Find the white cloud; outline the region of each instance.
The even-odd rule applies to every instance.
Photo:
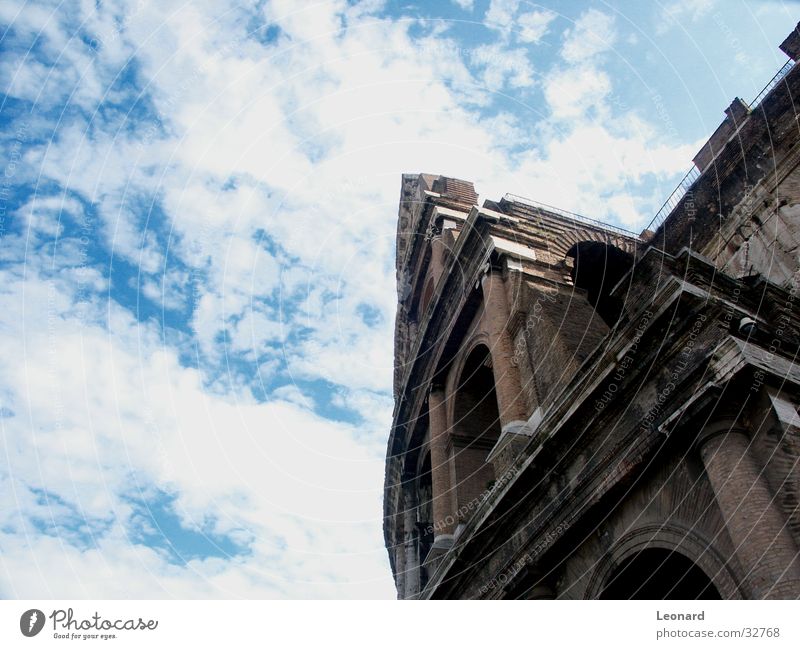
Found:
[[[187,272],[171,269],[155,277],[151,276],[140,276],[138,286],[136,281],[131,281],[131,288],[141,291],[141,294],[155,304],[172,311],[181,311],[186,308],[189,298],[190,287],[189,282],[190,278]]]
[[[519,40],[526,43],[538,43],[548,31],[550,25],[557,16],[555,12],[548,10],[542,11],[535,11],[525,12],[519,15],[517,19],[517,25],[519,30],[518,37]]]
[[[506,40],[510,39],[512,35],[519,41],[523,43],[536,43],[547,33],[549,26],[557,15],[554,11],[547,9],[538,9],[519,12],[522,4],[519,0],[491,0],[484,17],[485,24],[489,27],[500,31]]]
[[[271,395],[273,398],[295,404],[306,410],[314,410],[314,402],[312,398],[302,392],[296,385],[290,384],[286,384],[272,391]]]
[[[17,495],[2,507],[3,592],[19,597],[134,596],[345,596],[390,594],[380,527],[382,455],[368,453],[351,427],[312,415],[297,389],[280,390],[270,403],[259,404],[241,395],[234,398],[207,394],[198,371],[181,367],[173,352],[161,346],[157,333],[112,305],[108,326],[97,324],[106,308],[101,302],[90,305],[88,317],[81,318],[66,283],[40,280],[31,267],[26,281],[4,274],[7,304],[25,304],[24,320],[4,311],[0,325],[6,333],[0,344],[5,362],[0,374],[7,404],[16,416],[1,419],[5,438],[12,441],[0,493]],[[178,494],[176,505],[189,526],[212,518],[218,533],[234,531],[254,544],[247,559],[193,561],[181,568],[168,564],[163,556],[131,538],[129,493],[148,484]],[[68,539],[38,534],[26,549],[20,535],[34,517],[68,527],[61,501],[68,503],[83,520],[116,521],[109,530],[98,532],[95,547],[82,549]],[[31,488],[45,489],[59,498],[52,506],[31,501]],[[42,572],[31,575],[31,552]]]
[[[643,221],[643,217],[647,219],[648,214],[643,214],[638,208],[634,199],[630,195],[620,194],[611,197],[606,200],[606,206],[609,214],[613,214],[618,222],[624,226],[633,229],[640,228]]]
[[[275,348],[274,345],[284,343],[287,333],[287,327],[276,314],[267,314],[261,308],[251,306],[245,310],[244,314],[233,327],[230,338],[230,350],[234,352],[244,352],[245,356],[253,360],[257,360],[270,350]]]
[[[488,26],[506,30],[511,28],[513,24],[515,15],[518,10],[520,4],[520,0],[491,0],[484,19]]]
[[[617,38],[614,17],[595,9],[589,9],[578,18],[572,28],[565,31],[564,40],[560,55],[569,63],[592,63],[594,57],[613,48]]]
[[[569,120],[584,116],[592,108],[598,109],[604,106],[611,89],[611,81],[606,73],[592,65],[586,65],[554,70],[548,74],[544,81],[545,98],[554,118],[561,120]]]
[[[499,44],[479,46],[471,52],[471,61],[475,67],[482,70],[481,76],[483,84],[491,90],[500,90],[507,85],[513,88],[526,88],[534,85],[534,70],[526,50],[522,48],[509,48]]]
[[[678,26],[681,22],[688,21],[695,22],[706,16],[716,4],[716,0],[681,0],[662,4],[657,16],[656,29],[657,33],[662,34],[672,27]]]
[[[651,129],[642,130],[633,119],[613,120],[613,131],[598,122],[583,122],[562,137],[552,139],[540,154],[528,156],[509,176],[510,181],[525,182],[525,187],[517,192],[549,204],[637,230],[648,223],[659,205],[659,196],[642,195],[638,185],[647,177],[659,179],[673,178],[685,170],[687,160],[696,150],[696,143],[675,147],[647,142],[656,136]],[[673,188],[667,185],[662,187],[661,200]]]

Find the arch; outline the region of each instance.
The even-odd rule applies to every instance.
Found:
[[[623,277],[634,265],[633,255],[611,244],[597,241],[581,241],[574,244],[566,253],[566,258],[573,259],[570,274],[576,287],[586,290],[589,301],[603,320],[612,328],[622,316],[624,303],[622,299],[610,295],[611,291]]]
[[[453,406],[458,385],[464,374],[464,368],[467,361],[478,346],[489,349],[489,338],[483,331],[476,331],[473,322],[472,331],[466,335],[459,346],[460,348],[451,360],[449,366],[445,364],[440,365],[437,373],[446,375],[445,383],[448,417],[448,422],[452,423],[454,419],[454,411]]]
[[[595,229],[591,227],[575,224],[559,230],[546,238],[547,250],[553,260],[557,262],[568,256],[569,250],[579,243],[588,241],[608,244],[634,256],[637,249],[637,239],[633,236],[626,236],[609,231]]]
[[[697,564],[680,552],[661,548],[649,548],[640,551],[629,557],[612,572],[603,586],[599,599],[610,599],[614,600],[629,599],[669,600],[674,599],[690,600],[703,599],[721,599],[721,595],[709,577]]]
[[[500,434],[499,411],[495,391],[495,385],[489,348],[481,344],[475,347],[466,358],[455,390],[453,408],[454,429],[460,434],[476,439],[488,437],[496,441]]]
[[[685,560],[683,564],[685,574],[688,563],[700,571],[711,584],[714,590],[708,592],[724,599],[742,599],[742,594],[726,562],[708,542],[697,535],[694,531],[680,525],[664,523],[647,525],[633,530],[622,536],[599,562],[591,578],[585,595],[587,599],[610,598],[611,591],[604,596],[604,592],[618,574],[628,565],[628,561],[651,550],[662,551],[661,559],[671,553],[679,555]],[[627,570],[627,576],[631,576],[645,565],[644,561],[640,561]],[[682,574],[679,566],[675,569],[676,562],[681,560],[677,558],[670,564],[673,568],[671,575]],[[645,579],[652,571],[640,573],[640,578]],[[644,599],[645,595],[640,595],[637,599]],[[666,577],[671,574],[665,571]],[[621,580],[617,588],[621,588]]]
[[[493,467],[487,460],[488,454],[499,438],[501,432],[494,377],[489,349],[485,344],[480,343],[473,346],[458,369],[452,393],[452,422],[450,439],[452,444],[451,483],[455,489],[457,515],[460,523],[468,519],[495,478]]]

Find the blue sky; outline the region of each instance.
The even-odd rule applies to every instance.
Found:
[[[381,533],[383,461],[391,414],[395,223],[401,173],[426,171],[473,180],[482,198],[514,192],[638,231],[648,223],[736,95],[751,100],[787,58],[776,48],[800,18],[800,4],[780,1],[570,2],[537,4],[512,0],[432,2],[134,2],[22,3],[9,0],[0,6],[2,161],[0,196],[0,418],[0,597],[392,597],[393,591]]]

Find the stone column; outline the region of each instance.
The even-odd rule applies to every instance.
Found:
[[[404,599],[412,599],[418,596],[420,584],[419,575],[419,564],[417,548],[416,517],[416,499],[406,482],[403,486],[403,503],[405,560]]]
[[[746,431],[729,420],[712,423],[704,429],[698,441],[701,457],[743,572],[743,583],[749,586],[749,597],[756,599],[792,599],[800,597],[800,564],[798,549],[786,528],[787,521],[773,501],[772,495],[749,449],[750,439]]]
[[[481,279],[485,311],[483,324],[485,332],[488,336],[501,426],[503,432],[517,430],[524,424],[527,417],[525,399],[522,392],[519,370],[512,362],[513,354],[513,342],[507,328],[510,317],[510,311],[507,302],[504,283],[501,274],[495,271],[491,271]]]
[[[449,442],[449,433],[447,422],[445,396],[442,386],[435,385],[431,389],[429,397],[429,413],[430,451],[432,478],[433,504],[434,546],[438,545],[437,541],[442,537],[452,536],[455,524],[454,509],[453,505],[454,497],[452,490],[450,471]]]
[[[394,549],[395,557],[395,579],[398,598],[402,599],[405,598],[406,586],[406,570],[405,566],[406,560],[406,554],[405,531],[403,531],[401,540]]]
[[[434,288],[435,288],[444,271],[445,249],[442,232],[440,232],[432,237],[431,242],[431,258],[430,265]]]

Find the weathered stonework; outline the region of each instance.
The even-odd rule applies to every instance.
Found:
[[[395,339],[395,412],[387,453],[384,532],[400,598],[800,598],[800,368],[794,362],[800,349],[800,311],[797,307],[800,253],[800,131],[794,109],[800,98],[800,72],[789,64],[755,107],[735,100],[724,121],[696,157],[697,177],[666,219],[638,235],[511,195],[479,206],[472,183],[428,174],[403,175],[397,239],[398,306]],[[800,50],[797,29],[781,46],[793,58]]]

